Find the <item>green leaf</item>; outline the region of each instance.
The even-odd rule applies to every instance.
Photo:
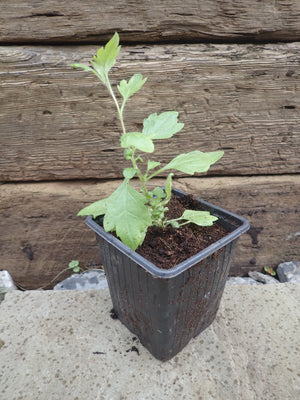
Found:
[[[134,150],[131,148],[125,148],[124,153],[124,157],[126,160],[130,160],[134,153]]]
[[[180,226],[180,224],[176,221],[171,220],[169,223],[175,228],[179,228]]]
[[[73,270],[74,274],[75,273],[81,272],[80,271],[79,261],[77,260],[73,260],[69,263],[68,267]]]
[[[144,120],[143,125],[143,133],[147,135],[153,139],[164,139],[171,138],[174,134],[178,132],[183,128],[184,124],[177,122],[178,112],[172,111],[167,111],[169,112],[164,112],[159,115],[155,113],[150,115],[149,117]]]
[[[138,192],[130,186],[126,178],[120,187],[109,197],[109,204],[103,222],[103,226],[106,231],[116,231],[117,236],[122,240],[122,242],[134,250],[143,242],[146,233],[147,227],[151,225],[151,219],[148,208],[145,204],[147,200],[142,194]]]
[[[174,158],[172,161],[162,168],[162,171],[169,169],[175,169],[185,173],[193,175],[195,172],[200,173],[207,172],[211,164],[212,164],[219,160],[223,156],[224,152],[220,151],[210,152],[204,153],[200,151],[193,151],[189,153],[184,153]]]
[[[91,61],[92,68],[88,66],[83,64],[75,63],[71,65],[74,68],[80,68],[84,70],[84,71],[88,71],[93,72],[107,87],[108,83],[108,73],[115,63],[116,62],[116,58],[121,48],[119,45],[119,36],[117,32],[113,36],[105,46],[100,48],[97,52],[97,56],[93,56],[93,61]]]
[[[128,98],[138,91],[143,85],[146,82],[147,78],[142,79],[144,77],[140,74],[134,74],[130,79],[128,82],[126,80],[122,80],[118,86],[117,87],[125,102],[129,99]]]
[[[166,195],[165,191],[160,187],[155,187],[153,191],[152,190],[153,195],[157,197],[159,199],[161,199],[165,197]]]
[[[152,161],[148,160],[148,164],[147,169],[148,171],[157,167],[161,164],[160,162]]]
[[[83,216],[90,215],[94,218],[95,218],[100,215],[104,215],[106,213],[107,207],[107,203],[109,199],[110,198],[107,198],[100,200],[93,203],[79,211],[78,216]]]
[[[123,174],[124,178],[131,180],[130,179],[135,175],[136,171],[134,168],[126,168],[123,170]]]
[[[73,261],[69,262],[68,267],[71,269],[73,269],[79,266],[79,261],[77,260],[71,260]]]
[[[167,178],[165,187],[165,191],[167,196],[166,195],[166,200],[168,203],[170,199],[172,194],[172,176],[175,174],[171,173],[170,173]]]
[[[94,73],[95,75],[103,81],[103,83],[105,83],[104,81],[94,69],[86,65],[82,64],[74,63],[76,64],[71,64],[71,67],[78,69],[81,69],[85,71]]]
[[[212,226],[214,221],[218,220],[218,218],[212,215],[211,215],[209,211],[201,211],[189,210],[185,210],[183,214],[179,219],[183,219],[200,226]]]
[[[272,267],[269,267],[265,266],[264,269],[264,271],[272,276],[276,276],[276,272],[274,271]]]
[[[85,71],[87,71],[94,72],[92,68],[86,65],[77,63],[73,63],[75,64],[71,64],[71,67],[78,69],[80,68],[81,69]]]
[[[105,46],[100,48],[97,52],[97,55],[93,57],[93,61],[91,61],[92,66],[98,74],[100,79],[105,83],[106,83],[108,73],[114,65],[116,61],[116,58],[121,48],[119,45],[119,36],[117,32],[113,36]]]
[[[131,132],[125,134],[121,136],[120,141],[121,141],[121,145],[123,148],[127,148],[132,146],[144,152],[151,153],[154,151],[154,145],[152,140],[147,136],[142,133],[138,132]]]

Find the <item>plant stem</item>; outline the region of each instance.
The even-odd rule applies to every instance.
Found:
[[[148,180],[149,180],[154,176],[158,174],[161,170],[153,174],[150,177],[146,178],[149,172],[148,170],[144,176],[141,172],[141,171],[137,165],[137,162],[138,158],[134,158],[134,154],[136,150],[134,147],[133,153],[131,157],[131,161],[134,169],[136,172],[141,184],[141,189],[145,197],[149,202],[150,203],[152,199],[152,197],[149,193],[145,184]],[[107,75],[105,83],[108,89],[110,94],[112,97],[117,109],[118,114],[122,129],[123,134],[126,134],[125,124],[124,123],[123,116],[123,112],[125,104],[125,102],[122,103],[121,108],[120,107],[109,80]]]
[[[176,222],[182,220],[182,219],[180,216],[179,218],[168,220],[165,221],[165,226],[168,226],[166,225],[173,223],[171,222]],[[190,221],[184,221],[186,222],[179,223],[178,226],[179,227],[183,226],[190,223]]]
[[[165,170],[164,167],[158,170],[159,171],[153,172],[148,178],[147,176],[146,181],[150,180],[154,177],[161,173],[161,172]]]
[[[123,117],[123,113],[125,102],[123,102],[121,108],[120,107],[113,90],[109,80],[107,76],[106,79],[105,83],[111,95],[116,106],[119,118],[122,128],[123,135],[124,134],[126,134],[125,124],[124,123]],[[147,199],[147,200],[151,200],[151,196],[148,191],[145,185],[146,179],[145,179],[137,165],[136,161],[137,159],[133,157],[136,150],[135,148],[131,157],[131,161],[134,169],[135,169],[142,186],[142,189],[143,193]]]
[[[134,157],[134,154],[136,150],[135,148],[134,151],[132,155],[131,160],[133,167],[135,170],[141,183],[141,185],[142,191],[147,200],[150,201],[152,198],[147,189],[145,183],[146,181],[145,176],[143,176],[140,170],[137,165],[137,158]]]
[[[121,109],[120,109],[119,105],[112,88],[110,82],[108,78],[107,77],[106,84],[106,85],[112,97],[117,109],[119,118],[121,125],[123,134],[126,134],[125,123],[124,125],[123,114],[123,107],[124,109],[123,105]]]

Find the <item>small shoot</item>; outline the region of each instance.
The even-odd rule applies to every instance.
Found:
[[[68,268],[72,269],[74,273],[79,273],[80,271],[79,261],[77,260],[73,260],[68,264]]]
[[[272,267],[269,267],[265,266],[264,269],[264,271],[268,274],[272,276],[276,276],[276,273]]]

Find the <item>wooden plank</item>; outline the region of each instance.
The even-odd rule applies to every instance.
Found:
[[[78,259],[83,267],[101,263],[93,232],[86,227],[83,219],[76,217],[77,211],[91,202],[109,195],[121,181],[103,182],[70,182],[6,184],[1,185],[0,223],[1,243],[0,264],[2,269],[7,269],[18,283],[25,288],[36,288],[47,284],[66,267],[71,259]],[[248,218],[251,224],[251,231],[240,238],[237,252],[230,274],[244,274],[251,270],[259,270],[265,266],[275,267],[278,263],[299,258],[299,211],[300,177],[291,175],[266,177],[235,177],[182,178],[174,182],[174,186],[196,195]],[[156,180],[155,184],[162,185],[164,180]]]
[[[125,112],[127,130],[140,130],[143,119],[153,112],[175,110],[180,112],[180,121],[185,122],[185,127],[173,140],[159,141],[157,155],[161,162],[168,162],[180,152],[198,149],[205,151],[225,149],[225,157],[211,169],[211,174],[228,175],[299,173],[300,121],[299,71],[298,67],[300,42],[282,45],[186,45],[125,47],[118,63],[111,75],[113,82],[130,77],[133,73],[140,72],[149,78],[142,91],[130,99],[130,107]],[[40,47],[16,46],[2,46],[0,50],[1,104],[0,121],[0,181],[13,181],[100,178],[120,178],[125,164],[122,151],[119,147],[119,125],[111,100],[94,75],[72,70],[69,65],[73,62],[88,62],[96,50],[95,46]]]
[[[249,220],[251,227],[247,234],[241,236],[234,262],[231,269],[231,275],[245,275],[248,271],[261,269],[265,266],[276,267],[280,262],[300,259],[300,253],[300,217],[299,213],[300,175],[283,175],[278,176],[235,177],[221,178],[208,178],[204,179],[190,178],[179,179],[176,186],[205,199],[210,202],[244,217]]]
[[[144,0],[136,2],[121,0],[115,0],[114,3],[95,0],[82,1],[78,0],[50,0],[43,2],[38,2],[34,0],[12,0],[1,2],[0,39],[3,43],[62,42],[91,42],[107,39],[107,35],[117,31],[121,32],[125,42],[150,42],[175,41],[189,42],[193,40],[219,41],[238,40],[257,41],[300,40],[300,5],[298,0],[267,0],[254,2],[250,0],[188,0],[183,3],[181,0],[151,1]]]

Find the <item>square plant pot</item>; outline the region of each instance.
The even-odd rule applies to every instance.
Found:
[[[114,310],[120,321],[133,333],[138,336],[141,342],[150,352],[156,358],[163,361],[169,360],[184,348],[192,338],[196,336],[210,325],[214,320],[217,313],[239,236],[250,228],[247,220],[204,201],[197,199],[201,204],[202,209],[218,217],[218,223],[228,232],[224,237],[200,252],[170,269],[160,269],[124,244],[110,233],[105,232],[103,228],[89,216],[86,221],[87,225],[95,231],[107,279]],[[174,189],[173,193],[178,197],[187,195],[184,192]]]

